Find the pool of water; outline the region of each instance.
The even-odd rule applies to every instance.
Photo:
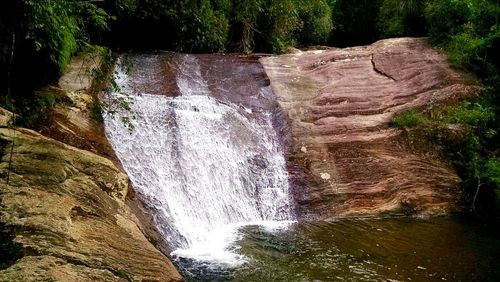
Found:
[[[443,217],[430,219],[401,218],[361,220],[343,220],[336,222],[301,222],[293,224],[286,229],[270,231],[258,226],[247,226],[240,229],[241,238],[232,248],[245,257],[246,263],[236,268],[230,268],[192,261],[182,260],[175,261],[188,281],[372,281],[500,281],[500,233],[498,228],[494,228],[469,220]]]

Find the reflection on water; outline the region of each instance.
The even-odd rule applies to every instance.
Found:
[[[190,280],[197,281],[203,280],[266,281],[500,281],[500,232],[473,222],[449,218],[438,218],[427,220],[400,218],[396,219],[362,220],[347,220],[331,223],[320,222],[298,223],[285,230],[270,232],[256,226],[247,226],[240,230],[244,235],[235,248],[249,259],[248,263],[236,269],[212,269],[209,265],[201,266],[194,264],[187,268],[189,261],[177,262],[186,270],[183,274]]]

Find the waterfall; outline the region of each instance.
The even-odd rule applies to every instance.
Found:
[[[281,226],[294,219],[283,148],[281,147],[272,124],[272,113],[263,111],[255,120],[247,116],[251,109],[244,109],[239,105],[220,101],[214,98],[201,72],[196,57],[192,55],[177,55],[176,83],[180,96],[172,97],[137,92],[131,85],[132,76],[128,76],[118,65],[114,75],[121,91],[106,94],[103,100],[109,104],[118,101],[129,101],[130,111],[119,109],[112,114],[105,115],[105,126],[106,134],[137,192],[151,209],[159,232],[174,249],[172,255],[229,264],[239,263],[245,259],[238,255],[231,244],[239,238],[238,227],[245,225]],[[126,126],[128,121],[133,127]]]

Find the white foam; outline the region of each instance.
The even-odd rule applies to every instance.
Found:
[[[249,261],[246,257],[237,253],[238,247],[233,244],[241,239],[242,235],[239,231],[240,228],[247,226],[258,226],[263,227],[266,231],[271,233],[283,230],[297,221],[256,221],[254,222],[246,222],[224,225],[210,231],[205,241],[196,242],[188,248],[184,249],[179,248],[171,253],[171,256],[189,258],[202,261],[210,261],[211,263],[225,267],[237,267]]]
[[[194,57],[186,55],[181,63],[181,71],[176,79],[182,97],[171,97],[143,94],[137,95],[129,88],[127,76],[117,68],[118,82],[123,84],[121,93],[111,93],[111,99],[127,97],[131,102],[132,113],[136,118],[130,120],[134,127],[131,132],[121,119],[131,114],[120,110],[114,115],[105,117],[106,134],[138,193],[154,212],[155,222],[161,234],[175,249],[172,255],[234,266],[244,263],[246,259],[237,253],[234,244],[240,237],[239,228],[248,225],[261,225],[271,231],[286,227],[294,219],[283,150],[277,141],[270,114],[264,115],[258,123],[240,114],[236,105],[223,104],[207,95],[210,91],[204,82]]]

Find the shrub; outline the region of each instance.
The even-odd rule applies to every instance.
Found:
[[[22,0],[24,14],[20,24],[25,37],[32,43],[36,51],[47,52],[51,61],[55,64],[62,70],[69,61],[70,57],[81,47],[87,44],[88,41],[87,28],[94,27],[102,29],[106,28],[109,17],[104,10],[96,7],[89,2],[83,1],[47,0]]]
[[[445,122],[455,124],[467,124],[473,126],[479,126],[483,127],[486,126],[495,119],[495,113],[492,107],[486,103],[480,103],[478,102],[474,103],[466,102],[461,105],[449,108]]]
[[[424,14],[429,26],[428,36],[432,43],[442,43],[450,39],[450,35],[456,34],[462,31],[463,26],[468,20],[470,16],[470,11],[467,4],[468,1],[462,0],[435,0],[428,3],[424,11]]]
[[[403,128],[411,128],[416,126],[426,124],[427,120],[423,113],[419,111],[415,110],[412,110],[405,112],[394,117],[391,122],[391,126],[402,129]]]

